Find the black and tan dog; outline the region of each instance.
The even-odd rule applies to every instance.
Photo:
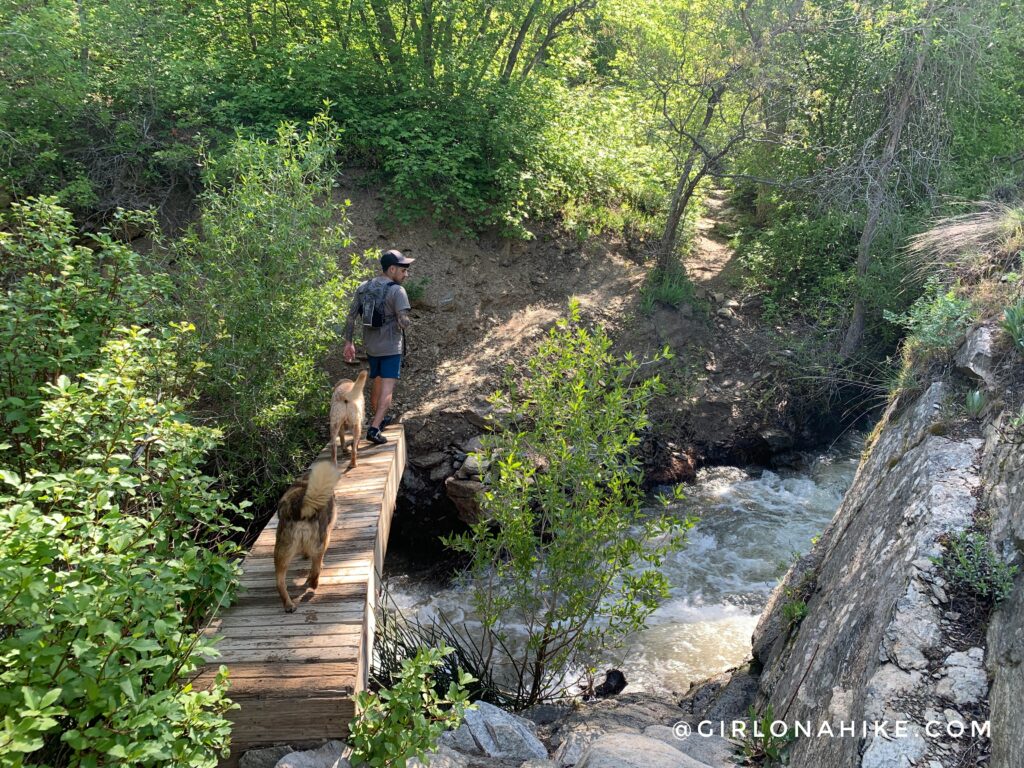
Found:
[[[288,593],[286,578],[289,565],[296,554],[302,554],[310,558],[311,568],[306,584],[307,588],[316,589],[337,514],[334,504],[333,489],[341,473],[331,459],[322,458],[314,462],[307,476],[293,484],[283,495],[278,504],[277,512],[279,520],[275,538],[274,559],[277,588],[286,611],[293,613],[295,606]]]

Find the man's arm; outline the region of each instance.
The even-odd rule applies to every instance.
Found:
[[[407,294],[403,286],[398,286],[398,290],[394,291],[393,305],[396,321],[399,327],[403,331],[409,327],[412,321],[410,313],[411,305]]]
[[[359,315],[358,296],[354,297],[347,316],[344,333],[345,344],[343,352],[343,359],[349,363],[355,361],[356,351],[353,341],[355,322],[356,317]]]
[[[353,341],[356,317],[359,316],[358,297],[354,297],[347,315],[344,333],[344,339],[347,344],[351,344]]]

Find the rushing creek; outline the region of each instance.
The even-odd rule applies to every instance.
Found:
[[[623,669],[632,690],[685,691],[691,683],[744,662],[750,654],[752,632],[769,595],[792,560],[809,549],[813,538],[822,532],[834,514],[855,473],[861,441],[850,438],[825,453],[802,455],[792,469],[765,470],[718,467],[701,470],[695,483],[687,488],[686,509],[699,518],[689,533],[687,545],[668,559],[664,567],[672,586],[670,598],[648,619],[648,627],[604,660],[605,664]],[[443,586],[392,573],[390,580],[391,597],[405,615],[414,615],[425,624],[441,613],[451,622],[472,629],[473,617],[467,614],[467,599],[460,585]]]

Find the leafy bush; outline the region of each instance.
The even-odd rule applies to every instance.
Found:
[[[96,766],[112,759],[139,766],[214,766],[228,739],[226,683],[221,676],[209,690],[193,690],[188,680],[210,649],[196,632],[198,621],[230,597],[237,575],[228,558],[235,550],[222,540],[234,530],[224,521],[241,513],[201,470],[218,438],[216,431],[190,424],[183,414],[196,369],[182,363],[181,350],[193,328],[178,324],[159,334],[116,325],[148,314],[166,280],[141,274],[139,258],[104,232],[94,237],[93,248],[74,245],[69,214],[48,199],[16,208],[3,241],[4,320],[0,332],[6,370],[0,457],[0,654],[0,749],[6,765]]]
[[[332,203],[333,165],[337,129],[321,114],[303,131],[292,125],[281,125],[274,141],[239,136],[224,155],[210,162],[200,224],[174,246],[181,274],[178,298],[199,329],[196,355],[208,364],[201,385],[202,413],[218,420],[225,432],[225,449],[216,455],[220,467],[260,499],[293,475],[320,447],[323,434],[313,426],[323,422],[330,384],[318,363],[336,340],[333,328],[348,308],[347,298],[364,272],[355,256],[347,275],[340,271],[337,258],[350,242],[344,233],[344,209]]]
[[[771,226],[759,231],[740,245],[739,254],[748,271],[748,280],[764,297],[764,313],[768,319],[807,317],[826,328],[838,325],[849,311],[853,285],[852,266],[857,245],[858,230],[852,217],[836,214],[821,216],[782,209]]]
[[[1010,595],[1018,568],[1003,562],[989,545],[985,535],[977,531],[962,531],[947,537],[942,557],[936,560],[946,577],[955,587],[984,603],[998,603]]]
[[[356,695],[358,716],[351,726],[352,764],[365,764],[375,768],[404,768],[408,760],[414,757],[422,761],[444,731],[458,727],[469,705],[465,687],[474,680],[468,673],[462,673],[458,681],[451,681],[445,695],[439,695],[435,688],[433,673],[452,652],[452,648],[444,646],[438,648],[420,648],[414,658],[403,660],[401,670],[393,687],[376,693],[364,691]]]
[[[909,352],[924,363],[937,358],[950,355],[963,336],[974,317],[974,311],[970,300],[959,295],[955,289],[945,289],[932,280],[927,286],[924,294],[903,314],[886,313],[886,319],[906,329],[908,336],[905,343]]]
[[[654,269],[649,273],[641,292],[640,310],[646,314],[652,313],[657,302],[677,309],[684,303],[693,303],[695,299],[695,293],[693,284],[683,268],[680,266],[665,272],[659,269]]]
[[[0,331],[4,352],[0,360],[0,436],[20,449],[23,443],[41,451],[35,424],[44,398],[39,389],[62,374],[72,376],[99,363],[101,345],[114,327],[138,322],[148,313],[166,280],[158,275],[142,276],[140,257],[127,246],[114,240],[109,231],[101,231],[79,243],[71,215],[51,197],[15,204],[2,224],[10,231],[0,231],[0,315]],[[143,223],[141,214],[122,214],[114,224]],[[16,450],[12,461],[21,462],[32,455]]]
[[[173,394],[177,377],[174,349],[180,329],[158,340],[137,329],[122,332],[103,348],[101,364],[74,382],[64,375],[44,387],[46,401],[37,425],[44,450],[33,455],[31,468],[20,475],[11,469],[0,470],[7,488],[0,492],[0,597],[5,607],[0,640],[0,748],[16,767],[26,760],[54,765],[89,766],[112,757],[139,766],[214,766],[228,739],[226,682],[220,677],[210,690],[194,690],[188,681],[209,651],[194,626],[212,609],[228,601],[237,573],[226,557],[234,548],[216,542],[230,532],[225,516],[239,513],[199,468],[218,437],[214,431],[192,425],[182,418],[183,402]]]
[[[482,518],[466,534],[449,539],[450,546],[471,556],[471,601],[483,625],[484,658],[498,654],[513,672],[511,697],[523,707],[562,690],[562,680],[572,666],[595,662],[598,654],[642,626],[668,588],[659,567],[668,552],[682,544],[686,521],[645,513],[641,471],[630,451],[640,442],[637,433],[647,425],[645,407],[660,385],[656,377],[640,379],[640,365],[632,356],[618,361],[610,352],[611,342],[605,331],[581,326],[578,306],[571,303],[569,317],[558,322],[528,362],[522,380],[492,397],[505,429],[485,437],[482,465],[487,466]],[[527,626],[529,635],[523,652],[506,650],[507,624]]]
[[[1009,336],[1015,349],[1020,353],[1024,354],[1024,299],[1015,304],[1004,309],[1004,318],[1002,326]]]

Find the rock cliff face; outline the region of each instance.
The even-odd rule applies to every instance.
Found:
[[[1009,424],[1018,411],[1019,361],[1011,359],[1001,371],[992,368],[992,356],[978,352],[991,338],[990,328],[974,332],[958,359],[961,371],[948,380],[935,382],[909,406],[895,402],[886,414],[853,484],[828,529],[809,554],[791,568],[762,617],[754,637],[754,661],[762,668],[756,705],[763,712],[770,703],[775,718],[791,722],[830,723],[837,734],[842,723],[856,723],[857,735],[839,738],[799,737],[790,745],[791,766],[815,768],[973,765],[990,748],[992,766],[1024,766],[1024,739],[1018,708],[1024,697],[1024,580],[1018,575],[1010,597],[997,606],[986,634],[961,613],[935,559],[942,555],[944,536],[973,526],[989,532],[990,542],[1005,562],[1020,562],[1024,544],[1024,452],[1021,426]],[[966,375],[987,387],[991,411],[981,422],[954,417]],[[971,723],[990,721],[991,743],[971,736]],[[887,735],[861,732],[861,722],[889,721]],[[906,722],[904,733],[893,734],[896,721]],[[967,732],[957,737],[962,722]]]

